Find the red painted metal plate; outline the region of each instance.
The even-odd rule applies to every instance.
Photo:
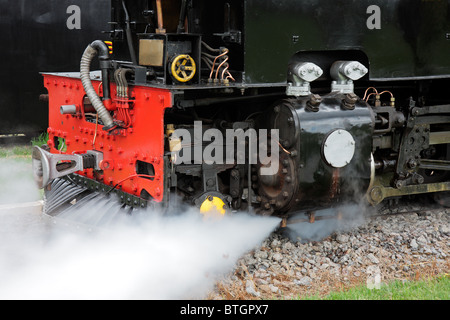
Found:
[[[64,153],[70,154],[77,153],[84,153],[88,150],[96,150],[103,153],[104,159],[101,164],[103,170],[100,174],[92,169],[88,169],[78,173],[112,187],[119,183],[121,190],[139,197],[144,189],[158,202],[162,201],[164,192],[164,110],[172,106],[172,96],[170,90],[140,86],[130,87],[130,96],[134,103],[130,104],[129,112],[131,120],[131,127],[120,131],[120,134],[110,134],[103,130],[103,126],[85,120],[83,103],[85,92],[79,78],[50,74],[44,74],[44,83],[49,95],[49,144],[52,153],[63,153],[55,148],[55,137],[64,138],[67,148]],[[155,174],[152,180],[137,175],[136,166],[138,160],[153,165]],[[61,105],[76,105],[78,110],[83,110],[79,115],[61,115],[60,110]],[[116,93],[116,85],[111,83],[111,94],[114,102],[121,103],[115,99]],[[101,81],[92,81],[94,88],[101,93]]]

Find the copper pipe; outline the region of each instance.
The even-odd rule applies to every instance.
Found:
[[[222,82],[224,80],[224,76],[227,71],[229,67],[229,66],[228,62],[226,65],[225,63],[225,67],[223,71],[222,70],[221,78]]]
[[[233,81],[235,81],[234,77],[233,77],[229,71],[227,71],[228,77],[227,75],[226,79],[230,79],[229,78]]]
[[[223,66],[225,65],[228,59],[228,56],[223,56],[225,57],[224,61],[221,62],[217,69],[215,79],[218,79],[218,75],[219,71],[222,67]],[[222,79],[223,81],[223,76]]]
[[[163,14],[162,9],[161,0],[156,0],[157,11],[158,29],[155,31],[158,33],[165,33],[166,31],[163,26]]]
[[[377,89],[373,87],[370,87],[366,89],[363,99],[365,102],[367,94],[370,89],[371,89],[376,92],[377,95],[378,93]]]
[[[226,55],[229,52],[228,49],[224,49],[226,50],[221,54],[215,57],[217,58],[214,59],[213,66],[213,67],[211,71],[209,79],[210,78],[211,80],[214,72],[214,70],[217,59],[221,57]]]
[[[222,80],[224,80],[224,74],[227,73],[228,76],[225,79],[228,80],[229,78],[233,80],[234,82],[235,80],[232,76],[230,72],[229,73],[228,68],[229,68],[228,63],[225,69],[222,73]]]

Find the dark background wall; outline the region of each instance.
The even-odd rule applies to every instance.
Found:
[[[80,58],[84,50],[89,43],[97,39],[108,40],[109,36],[101,32],[110,30],[109,22],[111,14],[111,0],[0,0],[0,59],[1,63],[0,72],[0,134],[13,133],[25,133],[31,135],[46,129],[48,122],[47,104],[39,101],[40,94],[46,93],[40,72],[55,72],[78,71]],[[71,18],[73,12],[66,13],[70,5],[77,5],[80,9],[79,29],[68,29],[67,20]]]

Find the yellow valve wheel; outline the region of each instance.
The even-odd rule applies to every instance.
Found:
[[[190,56],[186,54],[182,54],[175,57],[175,58],[171,64],[171,73],[175,80],[179,82],[185,83],[191,80],[194,76],[196,72],[196,65],[194,59]]]

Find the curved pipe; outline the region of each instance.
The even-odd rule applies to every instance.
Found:
[[[102,72],[102,77],[104,97],[105,101],[110,99],[109,82],[109,74],[108,70],[109,64],[109,53],[108,48],[104,42],[99,40],[96,40],[87,46],[82,56],[80,64],[80,76],[83,87],[88,97],[98,114],[104,125],[104,130],[111,130],[116,126],[110,114],[98,96],[92,84],[90,77],[90,66],[93,59],[97,54],[99,55],[100,65]]]
[[[110,62],[109,50],[107,46],[103,41],[99,40],[96,40],[90,44],[92,47],[97,50],[99,56],[100,66],[102,74],[103,92],[103,99],[106,100],[110,99],[110,91],[109,68],[109,60]]]
[[[121,70],[120,68],[116,70],[114,74],[114,78],[116,83],[117,95],[118,97],[122,97],[122,86],[120,74]]]
[[[128,83],[126,78],[126,74],[134,71],[131,69],[125,69],[120,73],[121,81],[122,79],[123,89],[123,96],[128,99]]]

